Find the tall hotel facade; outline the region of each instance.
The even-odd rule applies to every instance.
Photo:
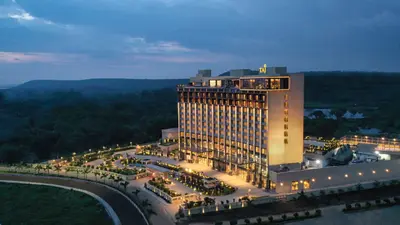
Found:
[[[284,167],[299,167],[303,159],[304,74],[288,74],[285,67],[277,67],[267,68],[265,64],[256,76],[251,70],[232,70],[228,76],[211,77],[211,70],[200,70],[196,77],[191,78],[189,85],[177,85],[178,97],[178,109],[179,143],[180,159],[203,164],[213,168],[233,175],[237,175],[250,182],[268,188],[277,185],[269,180],[269,171]]]

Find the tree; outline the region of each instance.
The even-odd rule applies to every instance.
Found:
[[[54,164],[54,169],[57,173],[59,177],[60,170],[61,172],[62,166],[60,164],[56,164],[55,166]]]
[[[132,192],[137,198],[139,193],[140,193],[140,189],[136,189]]]
[[[120,183],[123,187],[125,192],[126,192],[126,189],[130,182],[128,181],[124,181]]]
[[[82,171],[83,174],[85,179],[87,179],[87,173],[88,175],[91,171],[90,167],[85,167]]]
[[[104,172],[102,172],[100,176],[101,179],[104,179],[104,183],[106,183],[106,178],[110,175],[108,173]]]
[[[101,175],[101,171],[100,173],[98,170],[94,170],[94,172],[93,173],[95,177],[95,181],[97,181],[97,176]]]
[[[50,170],[52,169],[52,165],[50,164],[46,164],[44,168],[47,172],[49,175]]]
[[[34,165],[36,166],[34,167],[38,174],[39,174],[42,169],[44,169],[42,165],[40,164],[36,164],[38,165]]]

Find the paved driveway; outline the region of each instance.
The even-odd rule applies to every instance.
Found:
[[[117,192],[110,189],[102,185],[97,184],[90,182],[80,180],[45,177],[36,176],[22,175],[0,174],[0,180],[5,180],[22,181],[43,183],[47,183],[65,186],[69,187],[82,189],[93,193],[97,195],[104,200],[111,206],[118,216],[122,224],[123,225],[146,225],[147,223],[137,209],[132,205],[130,201]]]

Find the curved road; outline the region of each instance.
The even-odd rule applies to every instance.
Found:
[[[120,220],[122,225],[147,225],[145,220],[137,209],[133,206],[131,202],[123,196],[117,192],[110,189],[102,185],[86,181],[74,179],[55,178],[51,177],[45,177],[24,175],[4,174],[0,174],[0,180],[24,181],[29,182],[47,183],[82,189],[93,193],[97,195],[108,203],[113,209],[116,213]]]

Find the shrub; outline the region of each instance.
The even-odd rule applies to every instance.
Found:
[[[246,219],[244,220],[245,224],[250,224],[250,220],[248,219]]]
[[[355,206],[355,208],[361,208],[361,204],[360,203],[356,203]]]
[[[386,204],[390,204],[391,203],[389,199],[385,199],[383,200]]]
[[[378,200],[375,200],[376,205],[377,204],[381,204],[381,200],[380,199],[376,199]]]
[[[315,215],[320,216],[322,213],[320,209],[318,209],[315,211]]]
[[[237,225],[237,220],[232,220],[231,222],[230,220],[230,225]]]
[[[303,214],[308,217],[309,215],[310,217],[310,212],[307,211]]]
[[[396,203],[400,203],[399,202],[400,199],[398,197],[394,197],[393,199]]]
[[[269,216],[268,219],[271,223],[274,219],[273,216]]]
[[[367,208],[371,207],[371,203],[370,202],[366,202],[365,205],[366,209]]]
[[[286,214],[284,214],[281,216],[283,220],[286,220],[287,217]]]
[[[299,216],[299,214],[297,212],[292,215],[296,218],[300,217]]]
[[[260,224],[262,223],[262,220],[259,216],[257,219],[257,223]]]
[[[352,205],[351,204],[347,204],[345,205],[347,210],[351,210],[352,209]]]

